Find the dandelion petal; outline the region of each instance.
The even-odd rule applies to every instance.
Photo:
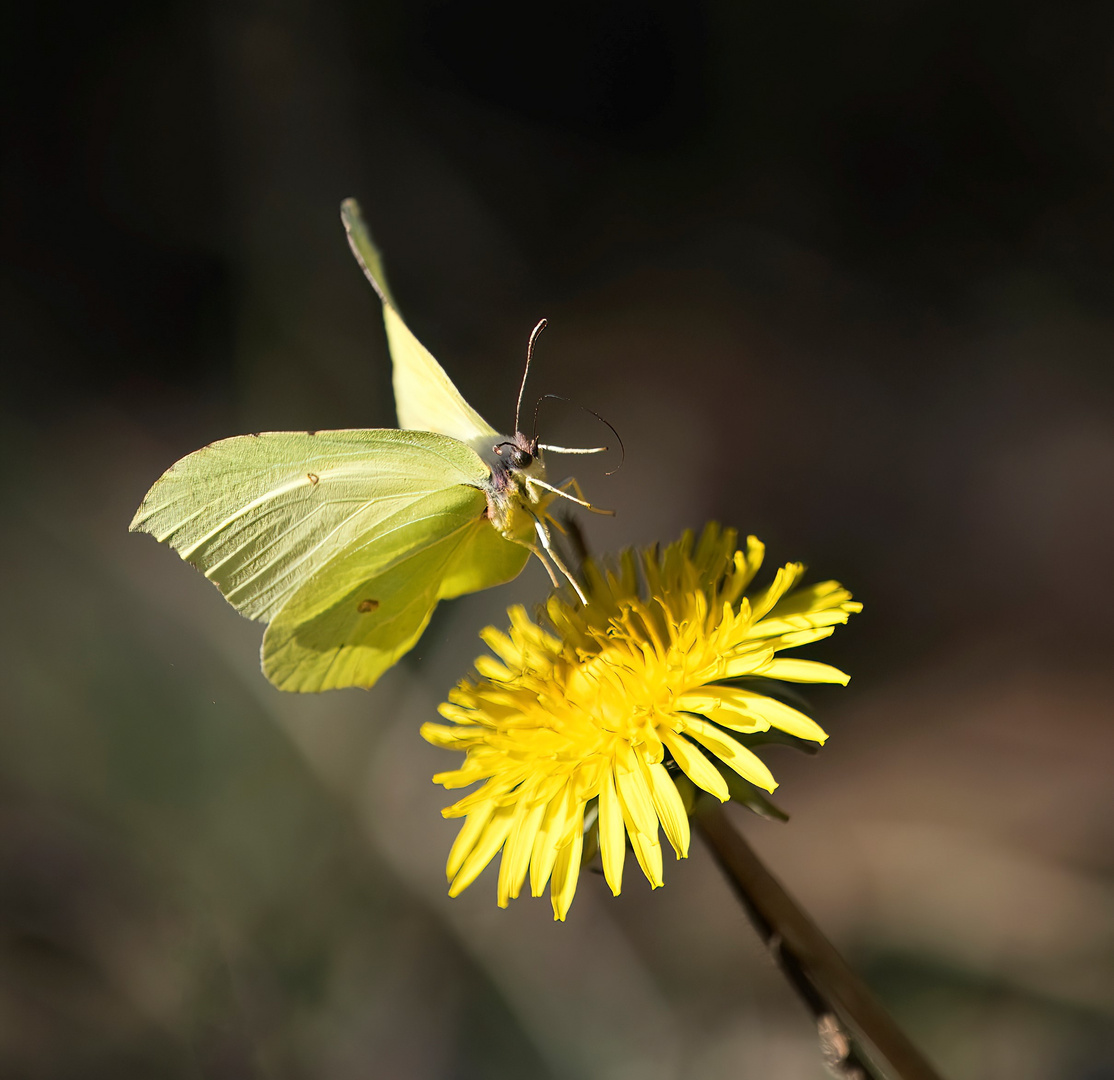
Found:
[[[605,878],[614,895],[618,895],[621,890],[625,851],[624,820],[611,770],[607,768],[601,780],[599,798],[599,826],[600,848]]]
[[[514,808],[502,806],[496,809],[450,885],[449,896],[456,897],[475,880],[503,845],[510,831],[514,815]]]
[[[575,894],[579,876],[583,846],[583,808],[576,817],[578,827],[574,830],[573,839],[559,851],[553,872],[553,879],[551,894],[555,920],[564,921]]]
[[[691,837],[689,819],[683,803],[675,785],[666,768],[661,764],[650,764],[648,768],[651,779],[651,790],[655,809],[666,836],[674,850],[678,859],[687,857]]]
[[[728,801],[730,794],[726,783],[718,771],[697,748],[681,736],[671,731],[662,733],[663,741],[682,770],[697,786],[714,795],[722,802]]]
[[[819,683],[834,683],[845,685],[849,682],[850,676],[836,668],[819,662],[789,658],[776,658],[760,671],[761,675],[770,678],[796,682]]]
[[[709,723],[694,717],[686,723],[686,733],[699,742],[745,779],[759,787],[772,792],[778,785],[767,767],[754,753],[726,735]]]

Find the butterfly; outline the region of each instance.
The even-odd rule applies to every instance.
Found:
[[[399,429],[360,429],[308,432],[267,432],[221,439],[177,461],[147,491],[129,530],[149,533],[202,571],[241,614],[267,624],[261,647],[262,672],[280,690],[310,692],[352,686],[369,687],[418,641],[439,601],[511,581],[534,554],[557,584],[555,568],[584,596],[553,542],[551,504],[559,497],[593,510],[574,479],[556,487],[547,481],[543,452],[596,453],[607,447],[565,448],[543,444],[518,430],[526,373],[519,391],[513,437],[500,434],[466,402],[441,367],[406,326],[390,293],[379,256],[354,199],[342,203],[341,214],[352,252],[381,300],[390,353]],[[543,319],[531,335],[527,353],[527,372]]]

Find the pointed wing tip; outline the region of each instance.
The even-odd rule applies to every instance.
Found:
[[[350,197],[341,201],[340,214],[350,248],[365,275],[384,304],[389,306],[393,304],[379,252],[364,221],[359,204],[356,199]]]

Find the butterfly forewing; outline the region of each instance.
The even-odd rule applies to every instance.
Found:
[[[147,494],[132,523],[131,530],[148,532],[170,545],[207,575],[242,614],[265,621],[272,619],[290,597],[315,580],[356,543],[365,545],[390,527],[389,522],[437,492],[460,487],[460,500],[474,508],[477,521],[482,519],[485,498],[479,488],[490,479],[490,470],[472,450],[453,439],[427,432],[381,430],[271,433],[220,440],[182,459],[164,474]]]
[[[389,290],[379,254],[361,217],[356,200],[348,199],[342,204],[341,213],[353,253],[382,301],[384,318],[393,366],[393,382],[398,420],[401,428],[438,432],[477,447],[499,434],[466,402],[437,361],[411,332],[400,315]]]

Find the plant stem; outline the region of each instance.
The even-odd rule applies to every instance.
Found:
[[[694,821],[743,904],[750,919],[779,966],[816,1020],[824,1059],[836,1074],[847,1079],[879,1075],[897,1080],[941,1080],[937,1074],[807,914],[775,879],[715,801],[703,798],[697,806]],[[850,1040],[840,1025],[850,1028]]]

